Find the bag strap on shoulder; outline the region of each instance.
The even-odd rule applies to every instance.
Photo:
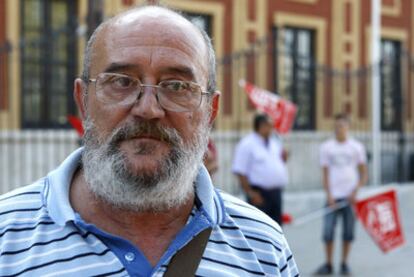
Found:
[[[175,254],[169,264],[167,270],[164,275],[164,277],[194,277],[196,271],[200,262],[205,249],[212,230],[212,228],[210,227],[201,232],[196,236],[186,245]]]

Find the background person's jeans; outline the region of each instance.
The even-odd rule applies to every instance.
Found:
[[[342,237],[343,241],[353,241],[354,237],[355,216],[352,208],[349,204],[344,207],[340,208],[333,212],[326,214],[324,218],[323,235],[323,240],[326,242],[332,242],[334,238],[334,233],[338,216],[342,217]],[[348,200],[344,199],[338,199],[334,201],[337,203]]]

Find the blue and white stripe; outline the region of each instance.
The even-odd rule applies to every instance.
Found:
[[[75,213],[69,204],[69,189],[72,176],[79,163],[82,149],[74,153],[56,170],[34,184],[15,190],[0,197],[0,276],[145,276],[139,274],[139,268],[132,269],[103,242],[99,234],[84,228],[81,224],[77,224]],[[202,206],[195,208],[190,220],[200,220],[214,227],[195,276],[298,276],[298,270],[293,257],[280,227],[268,217],[257,209],[234,197],[214,189],[204,168],[201,169],[196,181],[196,192]],[[168,266],[169,261],[176,251],[187,243],[188,239],[172,243],[176,246],[173,252],[152,269],[151,276],[162,276]],[[200,228],[194,233],[190,234],[190,238],[196,235]]]

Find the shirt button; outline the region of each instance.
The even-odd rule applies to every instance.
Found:
[[[124,256],[126,261],[129,262],[130,262],[134,261],[135,257],[135,254],[131,252],[127,252]]]

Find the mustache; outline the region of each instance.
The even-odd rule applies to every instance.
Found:
[[[121,142],[125,140],[132,139],[137,137],[146,136],[165,142],[172,145],[176,145],[181,144],[182,140],[178,133],[175,129],[171,128],[164,127],[157,123],[152,123],[145,121],[138,123],[127,123],[126,125],[122,126],[115,130],[109,140],[108,144],[111,146],[116,146]]]

